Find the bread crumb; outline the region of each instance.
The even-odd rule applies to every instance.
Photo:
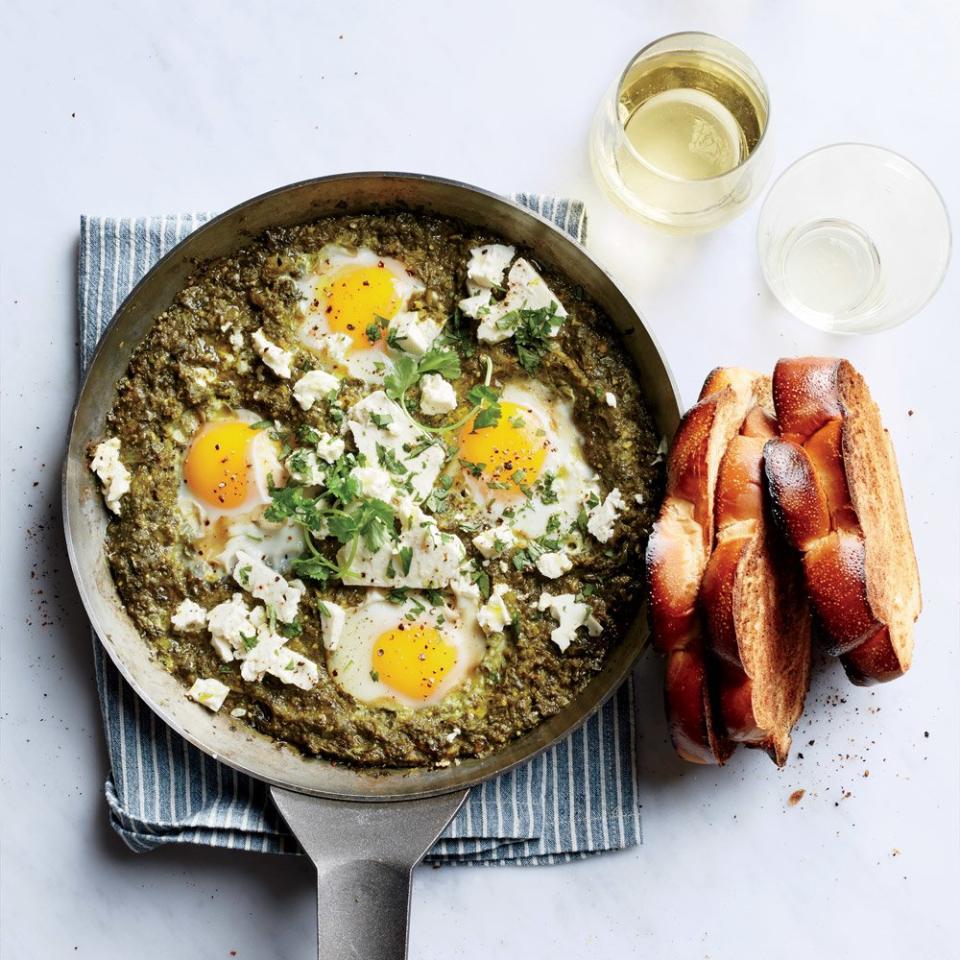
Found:
[[[792,792],[788,799],[789,806],[796,806],[801,801],[805,794],[805,789],[798,789]]]

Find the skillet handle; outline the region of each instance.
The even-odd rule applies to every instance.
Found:
[[[326,800],[271,786],[273,802],[317,869],[318,905],[318,956],[323,960],[405,960],[407,953],[409,909],[413,867],[418,864],[468,796],[465,791],[419,800],[391,802],[363,802]]]

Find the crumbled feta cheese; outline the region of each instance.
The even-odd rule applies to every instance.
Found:
[[[107,506],[114,514],[120,514],[120,498],[130,490],[130,474],[120,459],[120,438],[112,438],[97,445],[90,465],[102,484],[104,498]]]
[[[217,653],[224,662],[229,662],[235,659],[235,652],[244,648],[244,638],[256,637],[257,627],[241,593],[234,593],[231,599],[212,608],[207,614],[207,625],[211,638],[211,643]]]
[[[292,353],[283,349],[268,339],[260,327],[252,336],[254,348],[266,366],[272,370],[280,378],[287,379],[291,378],[291,365],[293,358]]]
[[[461,733],[461,729],[459,727],[455,726],[445,737],[447,743],[452,743],[459,737]]]
[[[229,342],[232,348],[236,351],[242,350],[244,343],[244,337],[242,332],[236,329],[229,337]]]
[[[488,601],[480,607],[477,613],[477,621],[485,634],[500,633],[511,623],[512,619],[510,612],[503,598],[510,588],[507,584],[498,584],[494,588]]]
[[[206,610],[194,601],[188,598],[180,603],[171,618],[171,625],[180,632],[193,632],[205,626],[206,622]]]
[[[519,258],[512,266],[508,275],[507,293],[502,305],[505,313],[520,309],[536,310],[549,307],[554,303],[556,315],[562,318],[567,316],[567,312],[557,296],[553,293],[540,275],[527,259]]]
[[[472,294],[476,294],[482,289],[497,289],[502,287],[504,275],[516,252],[513,246],[498,244],[489,244],[471,249],[471,257],[467,265],[467,289]]]
[[[587,529],[598,541],[605,543],[609,541],[613,535],[615,522],[619,514],[626,506],[625,502],[618,488],[614,488],[607,496],[603,502],[590,510],[587,523]]]
[[[303,411],[307,411],[311,409],[315,402],[319,399],[336,393],[340,387],[340,380],[330,373],[319,370],[312,370],[296,381],[293,387],[293,396]]]
[[[394,486],[391,476],[386,470],[376,466],[354,467],[350,474],[358,485],[360,493],[365,497],[378,499],[388,503],[396,499],[398,492]]]
[[[343,456],[345,449],[345,444],[343,439],[338,437],[336,438],[325,432],[320,435],[320,439],[316,442],[316,451],[318,456],[323,460],[329,464],[333,464]]]
[[[480,318],[484,313],[489,311],[492,300],[491,290],[481,290],[480,292],[472,296],[460,300],[458,304],[459,308],[464,315],[473,318]]]
[[[501,553],[515,544],[516,540],[514,533],[509,527],[503,526],[499,527],[493,527],[479,533],[472,538],[472,543],[485,558],[489,559]]]
[[[236,562],[233,572],[233,577],[236,582],[255,597],[274,609],[277,618],[284,623],[290,623],[295,619],[299,602],[305,590],[304,584],[298,580],[288,582],[260,559],[240,550],[236,556]]]
[[[644,494],[638,493],[634,495],[635,502],[639,505],[643,505],[645,502]]]
[[[428,317],[422,319],[417,311],[403,311],[396,314],[390,321],[388,328],[388,338],[391,343],[396,343],[401,349],[410,354],[419,355],[426,353],[442,329],[442,325]]]
[[[459,569],[465,557],[465,549],[459,538],[441,531],[433,519],[413,504],[407,504],[405,509],[398,509],[397,514],[401,522],[401,530],[398,539],[386,541],[377,551],[371,552],[363,542],[359,543],[348,575],[343,578],[343,584],[350,586],[371,586],[408,587],[420,589],[443,589],[459,578]],[[342,566],[346,565],[354,545],[346,545],[339,551],[337,559]]]
[[[451,580],[449,587],[455,595],[458,601],[463,601],[469,604],[479,604],[481,596],[479,586],[468,576],[461,575]]]
[[[397,479],[404,484],[408,482],[417,500],[422,501],[430,494],[445,460],[446,452],[442,443],[434,443],[414,456],[409,451],[428,438],[409,418],[398,404],[388,398],[384,391],[378,390],[359,401],[348,410],[347,422],[359,452],[366,456],[368,464],[379,464],[380,458],[378,447],[394,456],[397,462],[407,469],[407,473],[398,475]]]
[[[543,576],[553,579],[557,578],[561,576],[572,568],[572,562],[566,552],[562,551],[547,552],[540,554],[536,560],[536,567]]]
[[[507,315],[521,309],[536,310],[555,304],[555,315],[559,318],[567,317],[567,313],[557,297],[527,260],[520,258],[513,264],[508,275],[506,296],[500,302],[492,301],[487,305],[487,312],[479,311],[481,321],[476,335],[481,342],[496,343],[513,336],[514,330],[508,323],[505,327],[501,322]],[[551,336],[555,336],[559,329],[558,323],[551,331]]]
[[[451,383],[438,374],[425,374],[420,381],[421,396],[420,403],[420,411],[426,415],[433,416],[449,413],[457,408],[457,398],[455,390]]]
[[[551,633],[551,639],[563,653],[574,640],[578,627],[585,626],[589,635],[595,637],[602,633],[602,627],[594,617],[590,605],[576,601],[574,594],[552,595],[543,591],[538,602],[538,609],[542,611],[548,610],[559,624]]]
[[[257,608],[258,627],[256,637],[252,642],[245,642],[243,651],[237,654],[241,660],[241,677],[248,682],[260,681],[266,673],[284,682],[305,690],[311,689],[318,682],[319,674],[316,663],[286,646],[284,638],[270,629],[263,616],[263,608]]]
[[[324,647],[331,652],[337,649],[345,622],[345,611],[343,607],[331,601],[323,601],[317,605],[321,616],[321,624]]]
[[[604,396],[605,403],[612,408],[616,408],[618,403],[617,397],[614,393],[607,391]]]
[[[260,680],[267,673],[303,689],[309,689],[316,684],[318,677],[316,664],[285,646],[285,639],[271,630],[263,606],[250,610],[246,605],[241,594],[237,593],[229,600],[213,608],[207,615],[207,623],[214,648],[224,661],[241,660],[241,677],[248,682]]]
[[[219,711],[230,691],[229,687],[215,678],[198,678],[191,687],[187,694],[190,698],[214,712]]]
[[[314,486],[323,483],[325,478],[325,470],[320,464],[317,453],[307,448],[297,448],[286,458],[285,465],[290,477],[297,483]]]
[[[241,707],[237,707],[230,711],[230,716],[237,719],[245,717],[247,713],[246,709]]]

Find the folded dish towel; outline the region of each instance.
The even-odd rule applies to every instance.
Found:
[[[629,682],[578,731],[525,766],[474,788],[465,804],[427,857],[428,863],[533,864],[561,862],[640,842],[635,766],[633,689]],[[96,673],[111,767],[105,786],[112,826],[132,850],[140,853],[170,843],[193,843],[267,852],[299,852],[299,847],[274,809],[263,784],[213,760],[175,734],[133,693],[94,637]],[[81,361],[85,370],[103,330],[128,292],[154,262],[210,217],[209,213],[136,219],[82,218],[78,270]],[[518,194],[514,199],[557,224],[582,243],[587,221],[582,203],[532,194]]]

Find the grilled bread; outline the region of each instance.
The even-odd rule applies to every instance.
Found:
[[[770,379],[743,368],[718,368],[708,376],[696,405],[682,419],[668,454],[665,497],[648,543],[646,561],[652,635],[655,646],[666,658],[665,699],[671,739],[681,758],[704,764],[724,764],[734,747],[716,716],[716,705],[708,672],[707,650],[698,602],[701,580],[713,547],[715,490],[721,461],[730,441],[737,436],[749,412],[757,405],[757,396],[770,393]]]
[[[715,543],[701,583],[700,599],[708,634],[720,718],[728,737],[735,742],[765,749],[779,766],[785,763],[791,741],[790,732],[801,713],[809,684],[811,655],[811,620],[799,561],[785,545],[767,516],[763,485],[763,452],[766,441],[778,435],[770,398],[747,415],[739,435],[732,439],[720,464],[715,497]]]
[[[776,521],[802,557],[806,586],[830,653],[840,657],[851,680],[859,685],[885,681],[901,676],[910,667],[913,649],[913,626],[922,608],[919,577],[894,451],[876,406],[862,377],[848,361],[829,358],[781,359],[773,376],[773,396],[782,438],[768,440],[764,450],[765,476]]]

